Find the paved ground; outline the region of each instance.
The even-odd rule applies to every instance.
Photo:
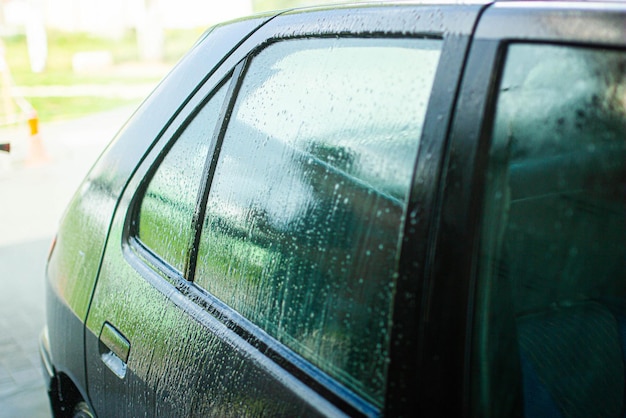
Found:
[[[38,354],[37,337],[43,326],[43,266],[48,245],[48,238],[0,248],[0,344],[0,417],[30,417],[37,418],[50,416]],[[25,276],[22,262],[26,267],[27,273]]]
[[[0,143],[10,140],[13,148],[10,156],[0,151],[0,418],[33,417],[49,417],[50,413],[44,387],[38,351],[38,336],[44,324],[44,305],[43,282],[46,255],[58,221],[68,201],[91,165],[121,125],[132,114],[133,108],[127,107],[77,120],[41,126],[41,135],[37,138],[28,136],[27,128],[0,129]]]

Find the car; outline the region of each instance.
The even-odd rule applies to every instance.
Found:
[[[626,399],[626,4],[613,2],[512,2],[450,4],[384,3],[305,8],[260,15],[219,24],[208,30],[132,115],[94,165],[65,211],[49,254],[46,272],[47,321],[39,342],[47,387],[54,416],[389,416],[556,417],[624,416]]]

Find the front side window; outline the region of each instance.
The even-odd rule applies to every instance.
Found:
[[[383,401],[392,306],[402,231],[410,184],[426,109],[439,56],[440,41],[424,39],[339,39],[290,40],[272,44],[254,57],[249,65],[228,125],[210,189],[199,250],[195,281],[201,286],[287,346],[371,402],[381,406]]]
[[[527,417],[622,417],[626,408],[625,388],[626,330],[626,52],[563,46],[514,44],[509,47],[497,101],[485,191],[478,278],[474,376],[479,384],[474,385],[477,416],[519,416],[519,410]]]
[[[141,243],[157,256],[183,275],[187,264],[193,237],[192,217],[197,203],[199,189],[209,147],[220,113],[227,89],[224,85],[217,91],[188,124],[171,147],[153,175],[141,201],[136,224],[136,234]]]

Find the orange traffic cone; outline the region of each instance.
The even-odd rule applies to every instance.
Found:
[[[29,129],[29,148],[25,163],[28,166],[34,166],[49,161],[50,159],[44,148],[41,136],[39,132],[39,123],[38,116],[35,110],[32,110],[27,121]]]

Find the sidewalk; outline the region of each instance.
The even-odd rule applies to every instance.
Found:
[[[38,336],[44,324],[44,313],[43,274],[46,254],[50,239],[41,239],[7,247],[0,247],[0,281],[2,290],[0,294],[0,418],[14,418],[19,417],[42,418],[51,417],[38,350]],[[24,268],[23,263],[27,263],[28,268]]]
[[[96,159],[118,130],[134,110],[135,106],[125,107],[75,120],[45,124],[41,128],[41,139],[47,158],[29,166],[19,159],[7,161],[8,156],[4,152],[5,167],[0,163],[0,418],[30,417],[35,418],[49,418],[50,414],[38,352],[38,337],[45,323],[44,278],[46,256],[60,218],[69,200]],[[3,137],[12,137],[18,145],[18,150],[28,142],[27,128],[0,129],[0,143]]]
[[[70,198],[95,160],[132,113],[137,106],[128,106],[69,121],[63,121],[44,124],[40,127],[39,154],[31,158],[31,140],[25,127],[0,129],[0,142],[7,140],[11,141],[11,154],[0,152],[0,246],[52,234],[56,229],[57,222]],[[24,222],[5,222],[9,220],[23,219]]]

